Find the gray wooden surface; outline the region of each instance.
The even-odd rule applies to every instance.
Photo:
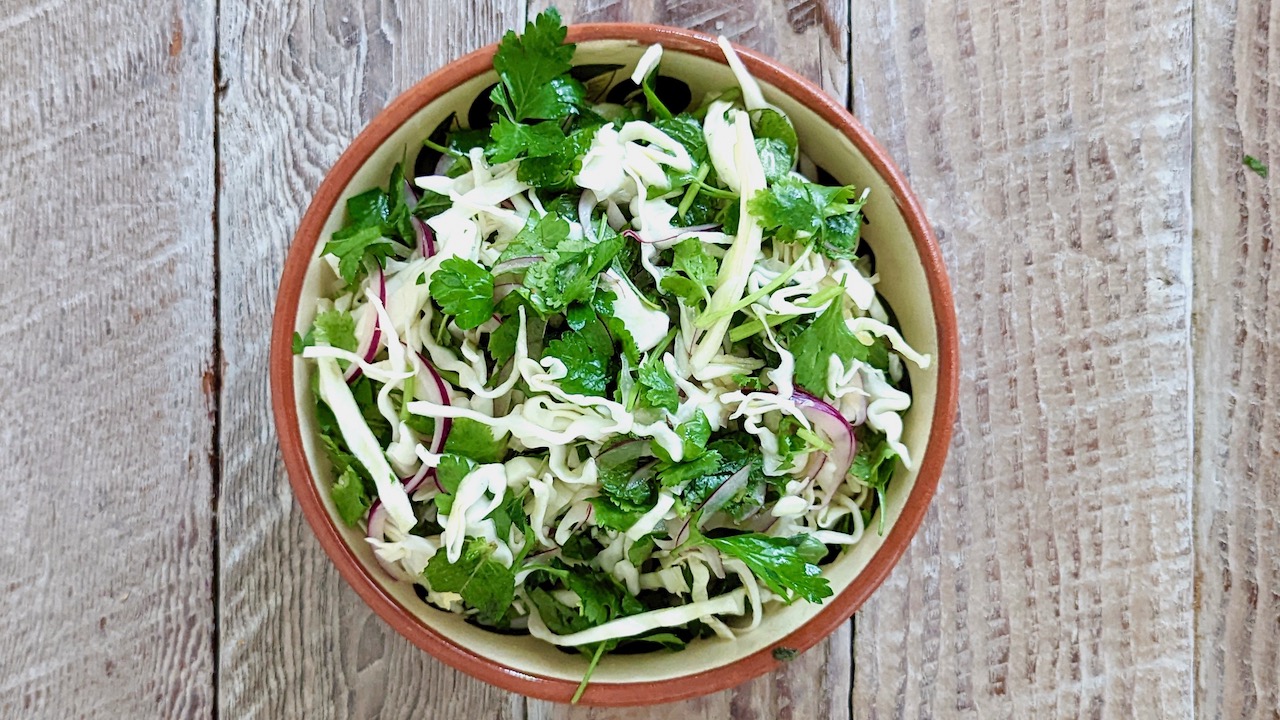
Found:
[[[951,461],[928,519],[896,572],[852,622],[782,672],[707,698],[649,710],[598,711],[523,700],[442,666],[387,629],[339,578],[302,521],[282,471],[268,409],[267,344],[276,283],[294,226],[323,175],[345,145],[390,98],[452,57],[489,42],[547,4],[542,0],[94,3],[0,1],[0,159],[8,174],[0,200],[0,475],[11,517],[0,528],[0,717],[461,718],[1280,717],[1280,280],[1271,279],[1278,175],[1263,179],[1240,164],[1244,153],[1280,168],[1280,8],[1264,0],[882,2],[651,0],[560,2],[573,20],[645,20],[720,32],[786,61],[847,102],[905,168],[939,234],[952,275],[962,332],[963,390]]]

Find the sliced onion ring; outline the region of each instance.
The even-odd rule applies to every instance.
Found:
[[[363,341],[355,352],[367,363],[372,363],[377,353],[381,339],[380,318],[375,314],[373,328],[366,345]],[[385,274],[380,264],[377,266],[378,284],[378,300],[385,308],[387,295]],[[352,363],[344,373],[344,378],[348,384],[353,383],[363,374],[358,364]]]

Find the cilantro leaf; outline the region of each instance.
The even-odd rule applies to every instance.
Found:
[[[491,93],[491,98],[514,122],[529,119],[558,119],[575,112],[585,99],[585,89],[580,82],[568,76],[576,46],[564,43],[567,32],[556,9],[548,9],[526,24],[522,36],[510,30],[504,36],[494,57],[494,68],[502,81]]]
[[[548,343],[544,356],[556,357],[564,363],[568,374],[558,382],[566,392],[574,394],[604,396],[606,391],[609,377],[608,371],[612,352],[611,344],[602,347],[599,343],[593,343],[586,331],[568,331],[559,338]]]
[[[499,326],[488,338],[488,349],[490,356],[494,359],[496,367],[501,368],[514,356],[519,335],[520,318],[517,313],[504,318]]]
[[[359,521],[363,519],[370,506],[371,501],[358,474],[352,467],[347,467],[338,478],[331,488],[331,497],[338,511],[339,515],[348,526],[355,527]]]
[[[335,232],[325,246],[322,254],[333,254],[339,259],[339,274],[347,285],[354,283],[362,267],[366,254],[375,259],[383,258],[394,254],[393,241],[384,237],[382,228],[378,226],[362,227],[353,227]]]
[[[517,179],[537,188],[559,190],[570,189],[573,185],[572,179],[581,168],[581,159],[590,148],[597,126],[573,131],[563,140],[553,152],[535,156],[531,153],[529,157],[522,161],[517,170]]]
[[[349,313],[337,310],[332,310],[318,314],[313,324],[313,336],[316,342],[324,342],[333,347],[353,352],[357,349],[357,341],[355,335],[355,320]]]
[[[692,280],[704,286],[710,286],[714,284],[718,274],[718,262],[707,253],[702,243],[696,239],[690,238],[681,242],[675,246],[672,267],[676,270],[683,273]]]
[[[391,204],[387,193],[379,188],[375,188],[349,198],[346,204],[347,213],[351,223],[358,227],[367,227],[379,225],[387,220],[391,212]]]
[[[802,558],[800,547],[804,541],[797,538],[776,538],[757,533],[751,533],[720,538],[702,538],[702,542],[715,548],[723,554],[739,559],[773,592],[781,596],[788,604],[798,597],[817,604],[833,594],[828,581],[822,575],[820,567]]]
[[[432,557],[423,573],[432,589],[438,592],[458,592],[467,604],[479,611],[481,617],[490,622],[496,621],[506,612],[514,599],[515,579],[513,571],[492,557],[496,548],[495,544],[481,538],[469,538],[457,563],[449,563],[446,553],[441,552]]]
[[[663,276],[660,285],[662,290],[684,300],[686,304],[692,307],[701,301],[707,300],[707,295],[700,284],[684,276],[671,273]]]
[[[560,245],[569,238],[570,224],[556,212],[549,212],[540,218],[530,217],[525,226],[512,240],[500,255],[498,261],[500,263],[515,258],[542,256],[555,252]]]
[[[865,196],[858,196],[853,186],[829,187],[809,182],[788,174],[756,194],[748,203],[748,210],[757,217],[765,231],[776,231],[776,237],[783,242],[813,242],[818,251],[832,259],[853,258],[860,234],[860,218]]]
[[[470,418],[453,418],[449,433],[444,446],[444,452],[466,457],[480,464],[498,463],[502,461],[506,454],[507,446],[505,435],[501,438],[495,438],[490,428],[486,425]]]
[[[685,460],[691,459],[703,453],[711,434],[711,428],[708,418],[701,409],[697,409],[693,418],[677,426],[675,432],[682,440]]]
[[[786,148],[789,158],[788,171],[798,157],[798,136],[790,120],[783,114],[771,108],[763,108],[752,113],[753,133],[756,139],[774,140],[781,143]]]
[[[767,181],[776,182],[789,174],[791,170],[792,155],[790,150],[782,141],[772,138],[755,138],[755,145]]]
[[[673,378],[659,356],[653,355],[638,368],[637,379],[642,388],[642,394],[647,405],[651,407],[665,409],[673,413],[678,409],[679,401],[678,393]]]
[[[596,277],[607,267],[623,246],[625,239],[620,235],[612,234],[594,244],[585,239],[577,241],[564,241],[553,251],[547,253],[542,261],[530,266],[526,272],[524,283],[530,294],[530,302],[542,313],[560,312],[575,300],[583,300],[593,294]]]
[[[872,362],[875,345],[865,345],[847,328],[841,303],[838,299],[829,304],[828,308],[808,327],[792,340],[788,348],[795,358],[795,381],[810,392],[820,397],[826,392],[830,358],[834,353],[847,366],[852,359]]]
[[[443,261],[431,278],[430,293],[445,313],[455,316],[458,326],[465,330],[474,328],[486,322],[494,311],[493,292],[494,280],[492,274],[474,262],[460,257],[454,257]]]

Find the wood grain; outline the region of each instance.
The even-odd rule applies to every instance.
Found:
[[[223,383],[220,612],[222,645],[219,707],[224,718],[518,718],[524,715],[523,700],[456,673],[412,646],[371,613],[339,577],[298,512],[280,462],[270,416],[267,369],[270,320],[283,259],[298,220],[324,174],[353,137],[383,105],[422,76],[467,51],[494,40],[523,19],[517,2],[415,3],[290,2],[265,4],[224,3],[221,9],[219,66],[224,90],[219,103],[221,324]]]
[[[658,23],[725,35],[733,41],[778,58],[820,84],[830,94],[843,102],[847,98],[848,7],[845,3],[826,0],[818,2],[767,2],[735,4],[703,1],[662,1],[624,0],[617,2],[590,0],[573,5],[533,0],[527,9],[531,15],[555,4],[567,22],[629,21]],[[787,669],[761,678],[734,689],[690,701],[649,708],[597,710],[577,708],[530,700],[527,707],[529,720],[566,720],[577,718],[596,720],[667,718],[733,718],[737,720],[808,718],[840,719],[850,717],[849,698],[851,674],[851,623],[846,623],[838,632],[794,661]]]
[[[1187,717],[1191,712],[1193,542],[1191,533],[1190,344],[1191,1],[1085,2],[904,1],[853,4],[853,109],[905,167],[941,239],[956,290],[962,342],[960,415],[946,476],[920,535],[892,576],[857,617],[853,709],[856,717]]]
[[[1196,520],[1197,581],[1196,666],[1197,710],[1202,717],[1280,718],[1280,519],[1280,444],[1280,275],[1272,271],[1276,255],[1273,204],[1280,196],[1280,56],[1272,30],[1280,27],[1280,5],[1252,0],[1229,3],[1196,3],[1195,179],[1193,188],[1196,288],[1195,296]],[[1265,180],[1242,165],[1246,153],[1271,166]]]
[[[208,384],[213,344],[212,4],[196,0],[181,5],[148,0],[121,5],[0,2],[0,162],[7,177],[0,198],[0,419],[0,457],[7,519],[0,526],[0,718],[207,717],[213,708],[212,467],[214,388]]]

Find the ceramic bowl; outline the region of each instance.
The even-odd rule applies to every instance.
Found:
[[[935,359],[928,369],[909,368],[914,403],[905,416],[905,443],[918,461],[913,472],[900,468],[888,491],[884,534],[875,533],[876,518],[862,541],[824,569],[836,594],[820,606],[802,602],[770,608],[761,627],[732,641],[698,640],[683,651],[604,657],[581,702],[599,705],[635,705],[667,702],[726,689],[778,667],[773,648],[808,649],[843,623],[885,579],[920,525],[941,473],[951,434],[957,398],[957,342],[953,302],[939,247],[914,194],[884,150],[847,110],[812,83],[768,58],[742,48],[737,50],[770,101],[785,111],[795,123],[803,150],[841,183],[871,188],[864,235],[875,253],[880,292],[895,313],[906,341]],[[384,109],[355,140],[324,179],[302,221],[287,258],[276,307],[271,345],[271,380],[275,420],[290,480],[305,516],[336,567],[364,601],[399,633],[443,662],[497,686],[537,698],[568,701],[588,665],[581,655],[562,652],[532,637],[500,635],[466,623],[462,617],[430,607],[408,585],[396,583],[381,571],[361,533],[342,524],[329,497],[330,470],[318,443],[309,384],[311,368],[291,353],[291,334],[309,328],[324,279],[318,259],[323,240],[341,226],[346,198],[384,182],[391,168],[453,112],[465,119],[472,105],[495,81],[492,45],[461,58],[419,82]],[[649,25],[597,24],[571,27],[568,40],[578,44],[574,65],[618,65],[587,83],[592,93],[607,94],[610,84],[625,80],[645,49],[654,42],[663,44],[662,74],[684,82],[696,103],[708,91],[734,86],[734,79],[714,38],[686,30]]]

